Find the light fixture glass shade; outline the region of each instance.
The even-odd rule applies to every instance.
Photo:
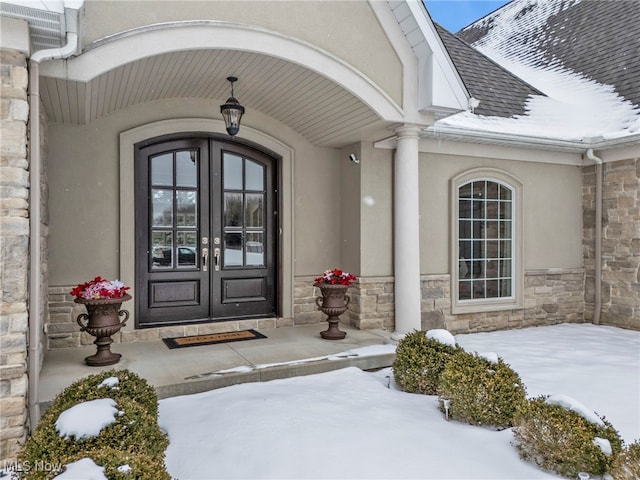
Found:
[[[238,133],[240,125],[241,118],[244,113],[245,109],[238,101],[235,97],[232,96],[227,99],[226,103],[220,106],[220,111],[225,122],[226,129],[229,135],[234,136]]]

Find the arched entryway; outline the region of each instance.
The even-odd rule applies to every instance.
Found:
[[[135,245],[136,326],[145,327],[248,318],[273,317],[278,314],[278,250],[277,219],[278,209],[277,186],[278,158],[258,148],[220,136],[207,136],[200,134],[183,134],[157,138],[138,143],[135,148]]]

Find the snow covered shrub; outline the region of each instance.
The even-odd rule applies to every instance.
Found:
[[[158,409],[158,399],[154,388],[144,379],[131,371],[124,369],[106,371],[86,377],[73,383],[63,390],[52,402],[49,408],[62,411],[74,405],[80,401],[87,401],[100,398],[111,398],[117,401],[121,398],[133,400],[144,406],[151,416],[157,419]]]
[[[636,440],[636,441],[623,448],[619,455],[617,455],[613,463],[610,473],[614,480],[635,480],[640,479],[640,440]]]
[[[577,478],[579,472],[588,472],[592,477],[605,474],[610,468],[615,458],[621,450],[622,442],[618,433],[608,421],[592,413],[588,414],[585,408],[566,408],[572,404],[578,406],[577,402],[557,402],[547,396],[540,396],[527,402],[526,408],[516,416],[513,432],[516,447],[521,457],[536,464],[543,469],[550,470],[569,478]]]
[[[57,465],[71,463],[90,454],[97,464],[102,465],[97,460],[107,457],[97,455],[101,452],[114,451],[119,455],[109,455],[117,463],[123,458],[132,458],[140,472],[155,471],[165,472],[164,461],[164,452],[168,444],[166,436],[160,431],[157,420],[158,405],[155,391],[145,380],[128,370],[105,372],[90,376],[71,385],[58,395],[42,416],[34,432],[27,441],[19,459],[23,465]],[[37,480],[48,480],[56,475],[51,469],[32,468],[22,474],[22,479]],[[146,478],[165,478],[158,475],[150,475]]]
[[[95,464],[104,468],[104,476],[110,480],[171,480],[170,476],[165,469],[164,464],[153,457],[145,455],[126,452],[107,447],[103,448],[80,452],[73,455],[67,455],[60,459],[61,465],[67,465],[83,458],[89,458],[93,460]]]
[[[427,337],[424,331],[415,331],[406,335],[399,343],[396,350],[396,356],[393,366],[393,373],[396,382],[405,392],[432,395],[436,394],[441,372],[450,357],[460,348],[449,345]]]
[[[106,448],[114,449],[123,453],[143,455],[153,458],[162,466],[164,461],[164,452],[168,444],[166,436],[161,432],[155,419],[138,402],[120,397],[114,410],[113,422],[101,428],[96,436],[87,436],[81,432],[64,436],[59,431],[60,423],[56,425],[61,414],[68,410],[60,411],[49,409],[44,413],[36,429],[26,443],[23,451],[20,456],[20,462],[29,465],[35,465],[39,462],[44,462],[52,465],[59,464],[63,458],[75,457],[90,451],[99,451]],[[22,478],[33,480],[47,479],[47,472],[34,469]],[[86,402],[79,402],[75,407]]]
[[[526,390],[518,374],[499,357],[495,363],[484,358],[461,350],[453,355],[441,373],[438,394],[441,400],[449,399],[449,414],[450,418],[471,424],[502,429],[512,426],[514,415],[526,405]],[[440,409],[444,411],[442,400]]]

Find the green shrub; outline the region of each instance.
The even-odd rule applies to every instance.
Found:
[[[396,382],[405,392],[432,395],[436,394],[442,370],[453,353],[460,349],[426,337],[425,331],[415,331],[406,335],[399,343],[396,350],[396,356],[393,366],[393,373]]]
[[[59,414],[54,411],[46,411],[34,432],[27,442],[21,456],[21,461],[33,465],[42,461],[52,464],[60,463],[62,458],[74,457],[88,451],[110,448],[124,453],[145,455],[163,462],[164,452],[168,444],[166,436],[161,432],[155,419],[150,416],[144,408],[134,401],[121,397],[116,408],[124,413],[115,416],[115,421],[102,429],[99,435],[84,439],[62,438],[57,431],[55,424]],[[24,478],[33,479],[44,479],[46,472],[34,471]]]
[[[111,370],[88,376],[70,385],[54,398],[49,408],[61,412],[82,401],[87,401],[102,398],[112,398],[117,402],[121,397],[136,401],[144,407],[152,417],[157,419],[158,409],[158,399],[154,388],[143,378],[128,370]],[[118,383],[115,387],[100,386],[104,380],[111,377],[118,377]]]
[[[637,440],[629,445],[624,447],[614,460],[610,473],[614,480],[635,480],[640,479],[640,440]]]
[[[526,405],[526,390],[518,374],[500,358],[496,364],[486,359],[460,350],[451,357],[441,374],[438,394],[441,400],[449,399],[449,416],[454,419],[474,425],[479,425],[501,429],[509,427],[513,424],[514,415]],[[439,405],[444,412],[442,400]]]
[[[19,459],[23,465],[60,464],[64,465],[91,455],[95,462],[110,471],[131,460],[130,466],[140,473],[140,478],[159,479],[167,478],[164,466],[164,452],[169,443],[166,436],[160,431],[157,420],[158,405],[155,391],[144,379],[126,370],[105,372],[90,376],[71,385],[58,395],[43,414],[37,427],[27,441]],[[97,436],[85,439],[61,438],[55,424],[60,414],[79,403],[103,398],[113,399],[119,412],[114,417],[114,422],[103,428]],[[33,468],[20,477],[31,480],[47,480],[55,476],[55,472]],[[120,382],[113,388],[106,386],[98,387],[108,377],[117,377]],[[119,479],[125,477],[108,475],[109,479]],[[164,472],[156,475],[155,471]]]
[[[603,417],[604,426],[593,423],[577,413],[556,404],[548,403],[546,395],[527,401],[527,407],[516,416],[514,432],[515,445],[521,457],[536,464],[543,469],[550,470],[569,478],[577,478],[578,473],[582,471],[594,476],[605,474],[610,468],[615,458],[621,450],[622,442],[618,433]],[[607,439],[611,445],[612,455],[607,455],[594,442],[595,437]]]
[[[170,476],[167,472],[161,459],[145,455],[126,452],[106,447],[108,448],[95,449],[64,456],[61,460],[62,465],[66,465],[77,461],[83,458],[90,458],[98,465],[105,468],[105,476],[110,480],[171,480]],[[129,466],[129,471],[119,471],[118,468],[124,466]]]

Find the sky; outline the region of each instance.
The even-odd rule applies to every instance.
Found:
[[[451,32],[454,33],[477,20],[497,9],[508,2],[508,0],[423,0],[433,21],[439,24]]]
[[[520,459],[514,446],[512,429],[497,431],[446,419],[439,409],[437,396],[404,393],[394,383],[391,368],[371,373],[352,367],[326,373],[271,381],[241,384],[197,394],[164,399],[159,402],[159,425],[168,434],[170,443],[166,453],[166,464],[171,477],[182,480],[249,479],[440,479],[544,480],[561,478]],[[458,335],[451,338],[468,351],[477,353],[488,359],[499,356],[519,374],[529,398],[549,394],[549,401],[571,410],[592,421],[606,417],[628,445],[640,437],[640,332],[590,324],[562,324],[514,330]],[[59,431],[78,438],[89,436],[114,420],[118,409],[107,401],[95,401],[84,411],[67,410],[65,421],[59,420]],[[87,459],[72,465],[60,479],[106,480],[101,467]],[[380,353],[379,346],[394,350],[393,344],[349,350],[344,354],[363,356]],[[441,341],[441,335],[429,335]]]

